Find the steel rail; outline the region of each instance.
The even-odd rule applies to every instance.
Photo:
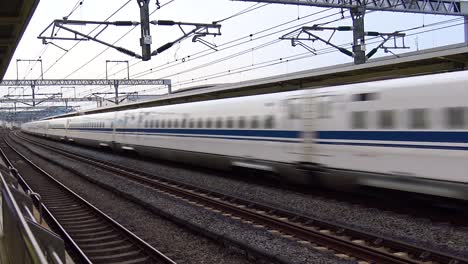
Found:
[[[375,263],[418,263],[432,261],[439,263],[456,264],[468,263],[468,259],[463,259],[452,255],[412,245],[343,226],[326,222],[289,211],[271,207],[267,205],[212,191],[156,176],[148,173],[116,164],[99,160],[78,154],[64,151],[60,149],[21,137],[23,139],[73,159],[98,166],[135,181],[172,194],[181,197],[185,197],[206,207],[214,208],[256,223],[259,223],[293,236],[300,240],[309,241],[313,243],[324,245],[340,253]],[[149,177],[159,179],[149,179]]]
[[[91,204],[67,187],[55,179],[48,173],[22,154],[4,139],[7,146],[36,171],[47,177],[49,181],[48,187],[53,184],[60,189],[60,194],[54,191],[50,193],[51,197],[47,198],[48,193],[41,193],[44,203],[40,204],[47,215],[60,230],[65,237],[66,241],[70,243],[76,251],[80,257],[80,261],[87,263],[102,262],[111,263],[113,259],[118,259],[118,255],[125,255],[125,252],[134,252],[135,248],[140,252],[135,256],[140,257],[142,263],[154,263],[175,264],[175,262],[134,234]],[[106,243],[98,243],[98,247],[93,248],[88,245],[91,240],[88,243],[76,241],[75,237],[83,237],[84,229],[72,232],[62,223],[64,219],[68,218],[67,222],[74,217],[56,217],[61,212],[70,211],[72,215],[85,214],[78,211],[77,208],[84,208],[86,216],[91,215],[96,216],[96,222],[100,222],[103,226],[108,225],[110,230],[118,232],[116,238],[127,243],[131,243],[131,245],[122,245],[120,248],[106,245]],[[67,208],[54,208],[61,205],[61,201],[71,199],[73,209]],[[89,218],[82,222],[91,223],[95,222]],[[68,197],[63,196],[61,192],[65,192]],[[49,200],[50,206],[48,206],[46,200]],[[136,258],[133,263],[139,263]],[[98,235],[96,231],[97,237],[92,239],[97,240]],[[127,246],[129,250],[122,249]],[[11,160],[8,165],[12,166]],[[68,224],[68,226],[73,226],[73,224]],[[109,255],[109,251],[114,253]],[[31,191],[32,189],[28,186]]]

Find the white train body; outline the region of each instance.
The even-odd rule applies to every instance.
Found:
[[[159,158],[185,162],[219,168],[240,167],[271,171],[282,177],[301,182],[318,180],[330,184],[357,184],[382,187],[468,200],[468,170],[465,165],[468,161],[468,71],[433,75],[263,95],[190,103],[41,121],[24,124],[22,128],[25,132],[84,144],[106,146],[116,149],[132,150]]]

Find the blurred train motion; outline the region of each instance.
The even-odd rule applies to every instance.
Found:
[[[76,143],[132,151],[158,158],[222,169],[237,167],[268,171],[287,180],[301,183],[316,182],[331,186],[345,187],[361,185],[379,187],[460,199],[468,201],[468,71],[431,75],[271,94],[215,100],[54,119],[27,123],[22,126],[22,130],[28,133]]]

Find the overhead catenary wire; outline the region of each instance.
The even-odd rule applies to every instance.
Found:
[[[63,78],[66,79],[77,72],[85,67],[90,63],[99,57],[111,47],[106,47],[106,48],[97,54],[91,59],[85,63],[80,66],[65,77]],[[136,27],[135,25],[118,39],[111,44],[114,45],[117,43],[133,31]],[[168,4],[173,2],[176,0],[171,0],[166,3],[156,7],[156,9],[150,13],[150,16],[154,14],[154,13]]]
[[[156,67],[163,67],[168,65],[166,64],[162,65]],[[329,22],[324,22],[327,24],[335,21],[327,21]],[[138,73],[132,76],[137,76],[139,75],[137,74],[142,74],[140,73],[142,72]],[[138,77],[141,77],[147,75],[147,74],[143,75],[141,75]],[[153,68],[148,71],[151,71],[155,69],[153,66]],[[447,23],[446,21],[444,22],[437,22],[440,23]],[[172,75],[177,75],[181,73],[179,72],[179,73],[174,74]],[[173,61],[175,62],[179,62],[180,65],[180,61]],[[426,28],[429,25],[425,25]],[[194,59],[195,58],[192,58],[192,62]],[[154,72],[149,72],[151,73],[147,73],[150,74]],[[400,32],[404,32],[402,31],[397,31]],[[438,30],[437,28],[436,30]],[[133,63],[132,65],[134,65]]]
[[[215,73],[207,75],[181,81],[172,84],[173,86],[182,85],[203,81],[214,79],[231,75],[238,74],[244,72],[273,66],[279,64],[294,61],[325,54],[331,53],[338,52],[334,47],[328,47],[317,51],[315,55],[309,52],[306,52],[286,57],[278,58],[261,62],[251,65],[244,66]],[[434,29],[430,29],[423,31],[413,33],[406,36],[410,36],[422,34],[439,30],[457,26],[465,24],[465,22],[456,24],[445,26]],[[434,23],[432,26],[435,24],[440,25],[449,22],[459,21],[463,19],[458,18],[456,19],[452,19],[449,21],[444,21],[440,23]],[[403,30],[400,32],[405,32],[422,28],[428,27],[428,25],[419,27]],[[339,47],[349,48],[352,44],[346,43],[344,44],[336,45]],[[377,41],[369,42],[366,44],[375,44],[380,42],[378,39]],[[370,39],[375,39],[379,37],[377,37]]]
[[[327,11],[332,10],[332,8],[328,8],[305,16],[299,19],[295,18],[294,20],[288,21],[257,32],[225,43],[218,46],[221,47],[233,43],[237,42],[239,40],[248,39],[243,42],[231,45],[222,49],[218,48],[218,52],[219,51],[231,48],[248,43],[252,42],[254,40],[262,39],[266,37],[271,36],[280,32],[294,28],[298,26],[298,25],[292,26],[285,29],[276,31],[265,35],[252,38],[252,37],[262,33],[264,33],[282,26],[289,24],[294,21],[297,21],[303,19],[326,12]],[[258,47],[250,48],[238,53],[240,54],[228,55],[227,57],[231,57],[233,58],[250,52],[253,50],[255,50],[271,45],[270,41],[269,43],[260,44]],[[338,13],[329,14],[325,16],[304,22],[300,25],[304,25],[312,22],[331,17],[335,15],[340,14],[340,12],[336,12]],[[151,73],[151,72],[143,75],[138,76],[139,73],[133,74],[132,77],[135,78],[142,77]],[[203,52],[199,52],[194,54],[200,54],[198,57],[193,57],[192,61],[196,59],[200,58],[205,55],[201,54]],[[168,64],[164,64],[157,67],[162,67],[166,66],[169,68],[177,65],[168,66]],[[280,42],[279,38],[272,41],[275,43]],[[137,62],[129,66],[131,67],[140,62]],[[119,73],[125,69],[123,69],[113,74]],[[210,49],[212,52],[207,55],[216,53]],[[104,87],[98,90],[107,89]],[[204,65],[205,68],[210,65]],[[149,71],[153,71],[153,68],[149,70]],[[229,59],[225,57],[224,60]],[[222,60],[218,62],[222,62]]]
[[[44,71],[44,74],[48,72],[50,70],[60,61],[68,54],[69,54],[71,50],[72,50],[81,43],[81,40],[79,40],[70,48],[63,54],[51,65]],[[133,0],[127,0],[124,4],[115,11],[104,20],[104,21],[108,21],[110,19],[119,12]],[[101,26],[99,25],[92,30],[88,33],[88,35],[93,33],[95,31]]]
[[[28,72],[24,74],[24,78],[22,79],[26,79],[35,67],[37,63],[37,62],[44,54],[48,48],[49,46],[47,42],[44,46],[44,47],[34,59],[35,61],[33,65],[29,70]],[[81,7],[84,1],[85,0],[78,0],[75,5],[67,16],[64,17],[64,19],[68,19],[79,7]],[[57,32],[58,34],[58,31]]]
[[[303,25],[333,16],[338,14],[340,12],[328,15],[318,18],[296,25],[269,33],[270,34],[260,35],[261,34],[267,32],[270,30],[289,24],[293,21],[297,21],[296,19],[262,30],[252,34],[247,35],[231,41],[218,45],[218,50],[216,51],[209,49],[186,56],[183,58],[189,58],[192,62],[197,59],[217,53],[229,49],[240,46],[244,44],[250,43],[255,40],[259,40],[268,37],[297,27]],[[175,60],[168,63],[162,64],[140,72],[133,74],[132,77],[137,78],[153,73],[157,70],[165,70],[184,63],[184,60]],[[303,18],[308,17],[322,13],[332,9],[327,9],[309,15]],[[245,40],[243,42],[235,43],[241,40]],[[209,50],[209,53],[205,54],[203,53]],[[233,45],[226,46],[230,44]]]
[[[258,3],[249,7],[238,12],[223,19],[218,20],[213,22],[215,24],[226,21],[233,18],[250,12],[261,8],[270,4],[263,4],[261,5]],[[139,60],[129,66],[130,68],[142,62],[141,60],[135,59],[131,59],[134,60]],[[171,0],[173,1],[170,1],[161,6],[162,7],[166,5],[171,2],[175,1],[176,0]],[[213,49],[207,49],[203,51],[200,52],[208,51],[210,51]],[[226,43],[224,44],[218,45],[218,47],[220,47],[224,45],[226,45]],[[119,73],[123,70],[121,70],[113,74],[115,74]],[[103,74],[99,75],[101,76],[105,75]]]
[[[215,61],[209,62],[204,64],[203,67],[197,66],[196,66],[190,69],[193,70],[197,70],[201,68],[207,67],[213,65],[213,64],[221,62],[222,61],[217,60]],[[460,20],[460,18],[455,18],[457,19],[452,19],[439,22],[437,22],[430,25],[432,26],[439,25],[445,23],[449,23],[453,21]],[[169,77],[180,75],[180,74],[188,72],[190,70],[186,70],[175,73],[171,74],[172,75],[167,75],[161,78],[171,78]],[[142,77],[148,75],[148,74],[152,74],[155,72],[151,72],[140,75],[138,75],[138,77]],[[238,52],[239,56],[244,54],[247,52],[242,53]],[[233,58],[233,56],[229,56],[229,60],[231,58]],[[429,25],[425,25],[426,28]],[[415,27],[416,30],[419,27]],[[405,32],[403,31],[398,31],[401,32]],[[249,50],[244,50],[247,51]]]
[[[220,20],[215,21],[212,23],[218,23],[223,22],[225,21],[233,18],[250,12],[255,10],[266,6],[270,4],[268,3],[264,4],[256,3],[249,7],[236,13],[225,18]]]

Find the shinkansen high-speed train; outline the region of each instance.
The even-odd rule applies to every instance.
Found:
[[[24,132],[84,144],[133,151],[158,158],[220,168],[241,167],[272,172],[279,177],[298,182],[318,181],[326,184],[361,185],[387,188],[468,200],[468,71],[457,72],[331,87],[163,106],[124,111],[54,119],[27,123],[22,126]]]

